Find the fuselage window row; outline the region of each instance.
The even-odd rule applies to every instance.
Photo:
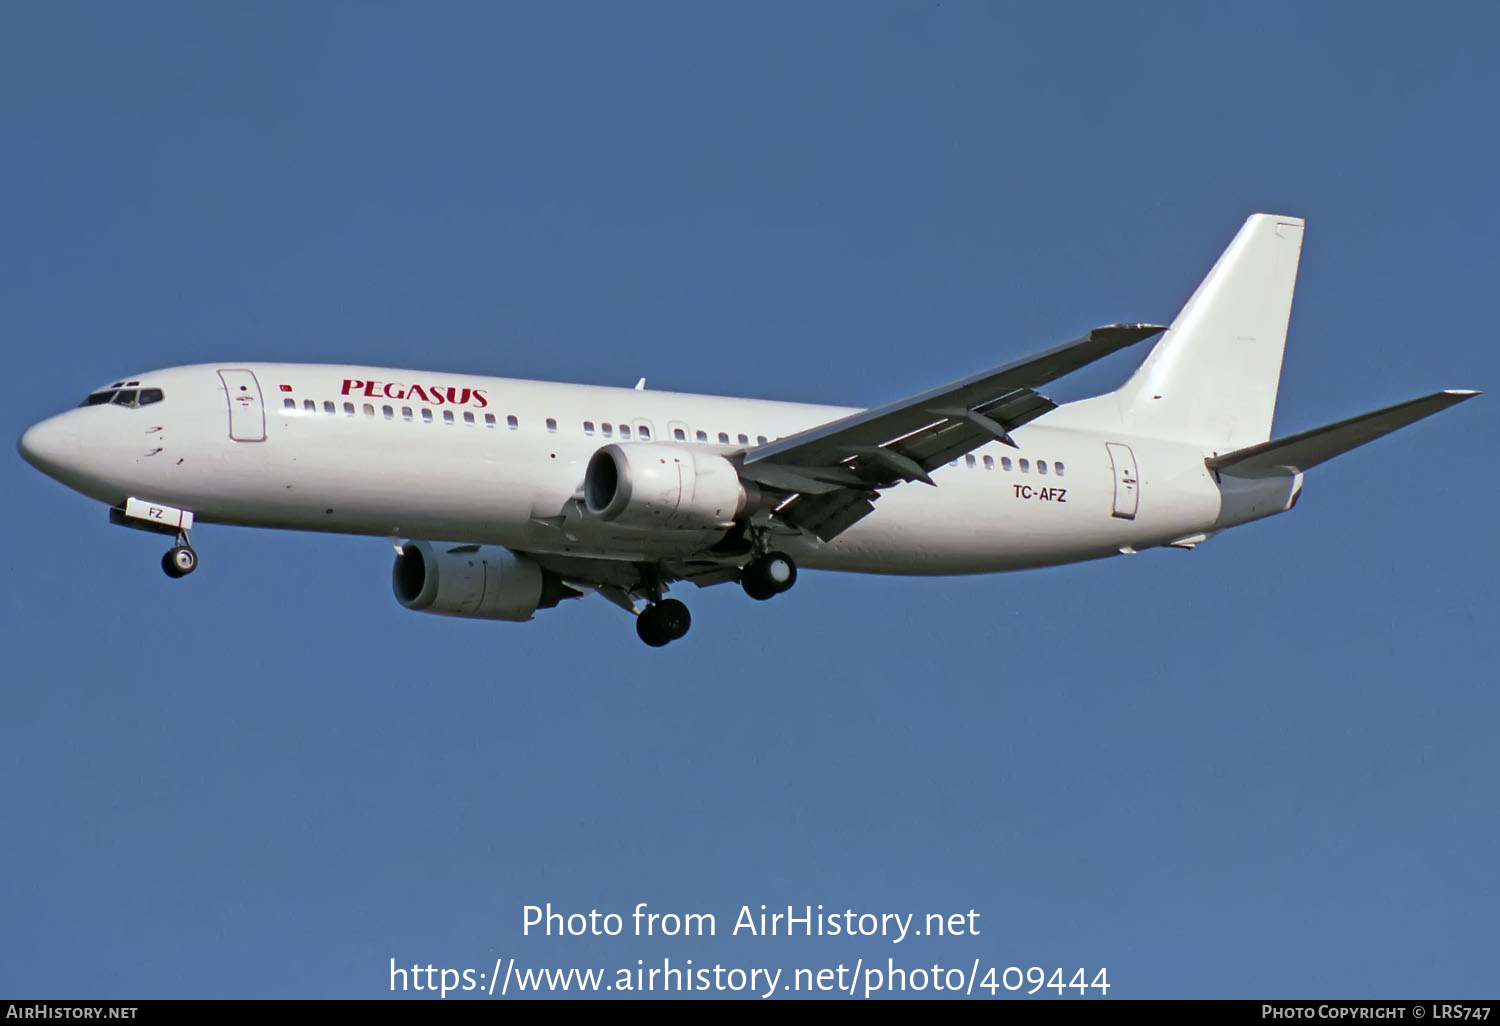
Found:
[[[112,396],[116,403],[124,405],[145,405],[161,401],[163,395],[160,389],[141,390],[138,402],[134,392],[129,393],[130,401],[125,401],[123,392],[94,393],[82,405],[97,405],[109,401]],[[344,402],[341,409],[343,416],[352,418],[362,413],[364,417],[374,419],[377,415],[374,404],[364,403],[358,411],[354,403]],[[331,401],[323,401],[321,410],[325,415],[336,416],[340,411],[339,405]],[[319,410],[316,400],[303,400],[300,412],[316,414]],[[283,410],[295,414],[299,412],[297,399],[284,397]],[[387,420],[395,420],[396,409],[389,405],[382,405],[378,414]],[[420,418],[425,423],[435,423],[434,411],[426,407],[420,407]],[[409,422],[416,420],[417,412],[410,407],[401,407],[401,419]],[[443,410],[442,422],[450,426],[458,423],[454,411]],[[479,423],[472,411],[464,411],[463,422],[468,425],[475,426]],[[487,428],[495,428],[498,422],[494,414],[486,413],[483,422]],[[507,425],[512,431],[519,428],[518,418],[511,414],[507,419]]]
[[[112,402],[123,405],[145,405],[162,400],[162,390],[148,389],[140,392],[140,400],[135,399],[138,393],[109,391],[91,394],[81,405],[96,405]],[[649,441],[652,437],[651,428],[645,424],[637,424],[633,430],[631,424],[602,422],[597,425],[597,432],[608,439],[616,436],[627,441],[634,435],[638,440]],[[413,422],[419,416],[423,423],[435,423],[434,411],[427,407],[412,408],[404,405],[400,409],[402,421]],[[343,402],[342,412],[345,417],[356,417],[360,411],[367,418],[375,418],[377,414],[373,404],[365,403],[358,412],[354,403]],[[324,400],[321,409],[325,415],[337,416],[341,409],[337,402]],[[319,410],[318,401],[306,399],[301,402],[301,413],[317,414]],[[294,414],[300,411],[296,398],[284,397],[282,409]],[[688,439],[688,427],[675,427],[673,431],[674,440],[685,443]],[[581,422],[585,436],[593,436],[596,431],[596,422],[589,420]],[[458,422],[453,410],[443,410],[442,422],[450,426]],[[387,420],[395,420],[395,408],[383,404],[380,415]],[[550,417],[545,419],[547,433],[557,433],[558,419]],[[509,430],[519,430],[519,421],[516,415],[508,415],[506,420]],[[478,423],[473,411],[464,411],[463,422],[472,426]],[[699,443],[709,443],[709,433],[700,429],[693,435]],[[497,427],[496,415],[485,413],[484,426],[491,428]],[[735,437],[739,445],[750,445],[750,435],[739,432]],[[728,432],[718,432],[718,443],[728,445],[731,437]],[[756,434],[756,444],[768,445],[768,436]],[[986,456],[987,466],[993,465],[992,459]]]
[[[1001,456],[999,466],[1003,471],[1010,472],[1018,468],[1021,473],[1030,473],[1034,467],[1031,460],[1021,457],[1017,462],[1008,456]],[[1065,465],[1060,461],[1054,461],[1050,465],[1050,472],[1056,476],[1061,477],[1065,475]],[[1034,470],[1040,475],[1047,475],[1049,471],[1049,463],[1045,460],[1036,460]],[[980,463],[974,454],[969,454],[963,457],[963,464],[969,468],[974,468]],[[990,455],[984,455],[982,465],[985,470],[993,470],[996,466],[995,458]],[[952,467],[959,467],[960,461],[956,459],[948,464]]]

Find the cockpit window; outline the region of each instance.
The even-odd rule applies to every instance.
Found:
[[[155,388],[135,389],[131,388],[113,388],[92,393],[79,404],[82,407],[110,404],[131,408],[150,405],[164,400],[163,389]]]

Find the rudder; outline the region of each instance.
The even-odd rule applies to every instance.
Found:
[[[1216,452],[1227,452],[1269,440],[1305,221],[1288,215],[1252,214],[1138,370],[1114,395],[1126,426],[1141,434],[1197,444]]]

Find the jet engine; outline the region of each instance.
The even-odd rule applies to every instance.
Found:
[[[590,460],[584,480],[585,508],[600,518],[626,527],[687,529],[730,528],[736,516],[760,499],[755,485],[742,482],[734,465],[722,456],[665,443],[610,444],[599,449]]]
[[[554,607],[563,599],[581,597],[579,593],[530,558],[499,546],[461,545],[445,547],[426,541],[407,541],[401,548],[393,567],[393,589],[399,602],[408,609],[459,617],[514,621],[529,621],[537,609]]]

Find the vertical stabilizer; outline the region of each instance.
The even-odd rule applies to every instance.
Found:
[[[1258,213],[1251,216],[1135,374],[1114,394],[1126,426],[1135,433],[1193,443],[1220,453],[1269,440],[1304,226],[1301,218]]]

